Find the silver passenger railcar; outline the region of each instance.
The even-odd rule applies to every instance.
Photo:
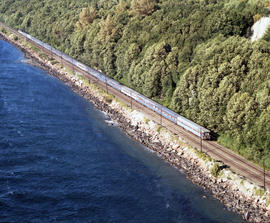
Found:
[[[89,67],[65,54],[45,43],[20,30],[18,32],[22,35],[38,44],[48,50],[53,52],[56,55],[62,58],[75,66],[79,67],[82,70],[93,76],[101,81],[106,84],[128,96],[150,109],[159,114],[163,117],[173,122],[192,133],[204,139],[210,139],[210,131],[207,129],[178,114],[163,106],[154,101],[135,91],[127,87],[122,85],[118,82],[108,77],[102,73]]]

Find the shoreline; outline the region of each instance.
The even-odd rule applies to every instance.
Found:
[[[219,177],[216,178],[211,175],[209,164],[205,164],[199,154],[195,152],[185,144],[180,142],[179,139],[171,139],[177,136],[172,136],[163,128],[157,131],[158,125],[151,121],[144,121],[145,117],[135,110],[130,109],[125,106],[121,105],[114,100],[108,102],[102,94],[90,86],[77,76],[70,74],[62,69],[39,57],[39,55],[23,45],[19,43],[7,35],[5,36],[0,33],[0,37],[16,47],[24,53],[25,57],[31,60],[34,66],[38,66],[65,83],[76,93],[92,103],[99,110],[104,112],[131,138],[135,140],[154,152],[164,160],[181,171],[194,183],[200,186],[211,193],[216,198],[222,202],[229,211],[233,211],[240,215],[248,222],[270,222],[270,210],[263,204],[261,200],[256,197],[248,196],[237,187],[237,184],[234,188],[230,181]]]

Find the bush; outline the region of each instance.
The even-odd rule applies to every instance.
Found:
[[[202,159],[204,161],[211,161],[212,160],[211,157],[204,153],[196,149],[194,149],[194,150],[198,157]]]
[[[1,28],[1,32],[5,34],[7,33],[7,30],[5,28]]]
[[[14,41],[18,41],[19,38],[17,38],[19,37],[14,35],[13,38]]]
[[[110,95],[106,95],[108,96],[105,96],[105,100],[108,104],[112,103],[112,97]]]
[[[257,14],[253,16],[254,23],[255,23],[260,20],[262,16],[259,14]]]
[[[213,167],[210,169],[210,172],[212,176],[217,177],[218,177],[219,174],[221,169],[218,163],[214,163]]]
[[[265,190],[264,189],[256,188],[254,190],[255,195],[261,197],[265,194]]]
[[[58,61],[54,60],[50,62],[52,63],[50,64],[54,65],[60,63]]]
[[[148,124],[150,120],[148,118],[144,118],[144,122],[147,124]]]
[[[163,127],[164,126],[158,125],[157,132],[160,133]]]
[[[268,207],[270,204],[270,196],[268,195],[266,199],[266,206]]]

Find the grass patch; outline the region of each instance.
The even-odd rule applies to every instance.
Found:
[[[119,80],[119,84],[120,83],[126,86],[129,86],[129,83],[127,79],[123,78]]]
[[[59,63],[57,60],[53,59],[50,61],[52,65],[55,65]]]
[[[194,151],[197,155],[197,156],[203,160],[204,161],[211,161],[212,160],[211,157],[204,153],[196,149],[194,149]]]
[[[40,53],[39,56],[41,59],[45,60],[49,60],[49,57],[44,53]]]
[[[174,141],[179,142],[179,137],[176,135],[171,135],[171,140]]]
[[[266,170],[270,171],[270,155],[266,154],[263,156],[259,155],[261,154],[255,151],[254,148],[245,147],[241,145],[241,143],[237,141],[237,139],[225,134],[222,135],[220,135],[218,139],[218,143],[228,148],[247,159],[248,160],[261,167],[262,169],[263,167],[263,158],[265,162],[265,166]]]
[[[158,134],[159,133],[162,131],[163,127],[164,126],[158,125],[157,130]]]
[[[235,149],[238,148],[237,142],[234,140],[236,139],[234,139],[228,135],[223,134],[225,135],[220,135],[218,138],[218,143],[227,147],[234,151],[239,153],[239,150],[242,150],[239,148],[240,149]]]
[[[240,185],[244,186],[244,179],[242,179],[240,183]]]
[[[32,45],[30,45],[30,49],[34,51],[35,53],[39,53],[40,51],[38,48]]]
[[[68,67],[65,67],[65,71],[70,74],[70,75],[75,76],[75,74],[74,70]]]
[[[64,68],[62,64],[58,63],[60,64],[55,65],[57,66],[61,69],[63,69]]]
[[[20,42],[27,48],[35,52],[36,53],[40,53],[41,51],[36,47],[29,43],[29,42],[21,40]]]
[[[144,122],[147,124],[151,121],[147,118],[144,118]]]
[[[268,195],[266,199],[266,206],[268,207],[270,204],[270,196]]]
[[[265,190],[260,188],[255,187],[254,190],[254,194],[257,196],[261,197],[265,194]]]

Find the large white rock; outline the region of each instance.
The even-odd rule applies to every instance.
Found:
[[[252,33],[251,40],[252,42],[257,40],[263,37],[263,36],[267,30],[268,26],[269,28],[270,21],[270,17],[263,17],[255,23],[252,27],[251,29]]]

